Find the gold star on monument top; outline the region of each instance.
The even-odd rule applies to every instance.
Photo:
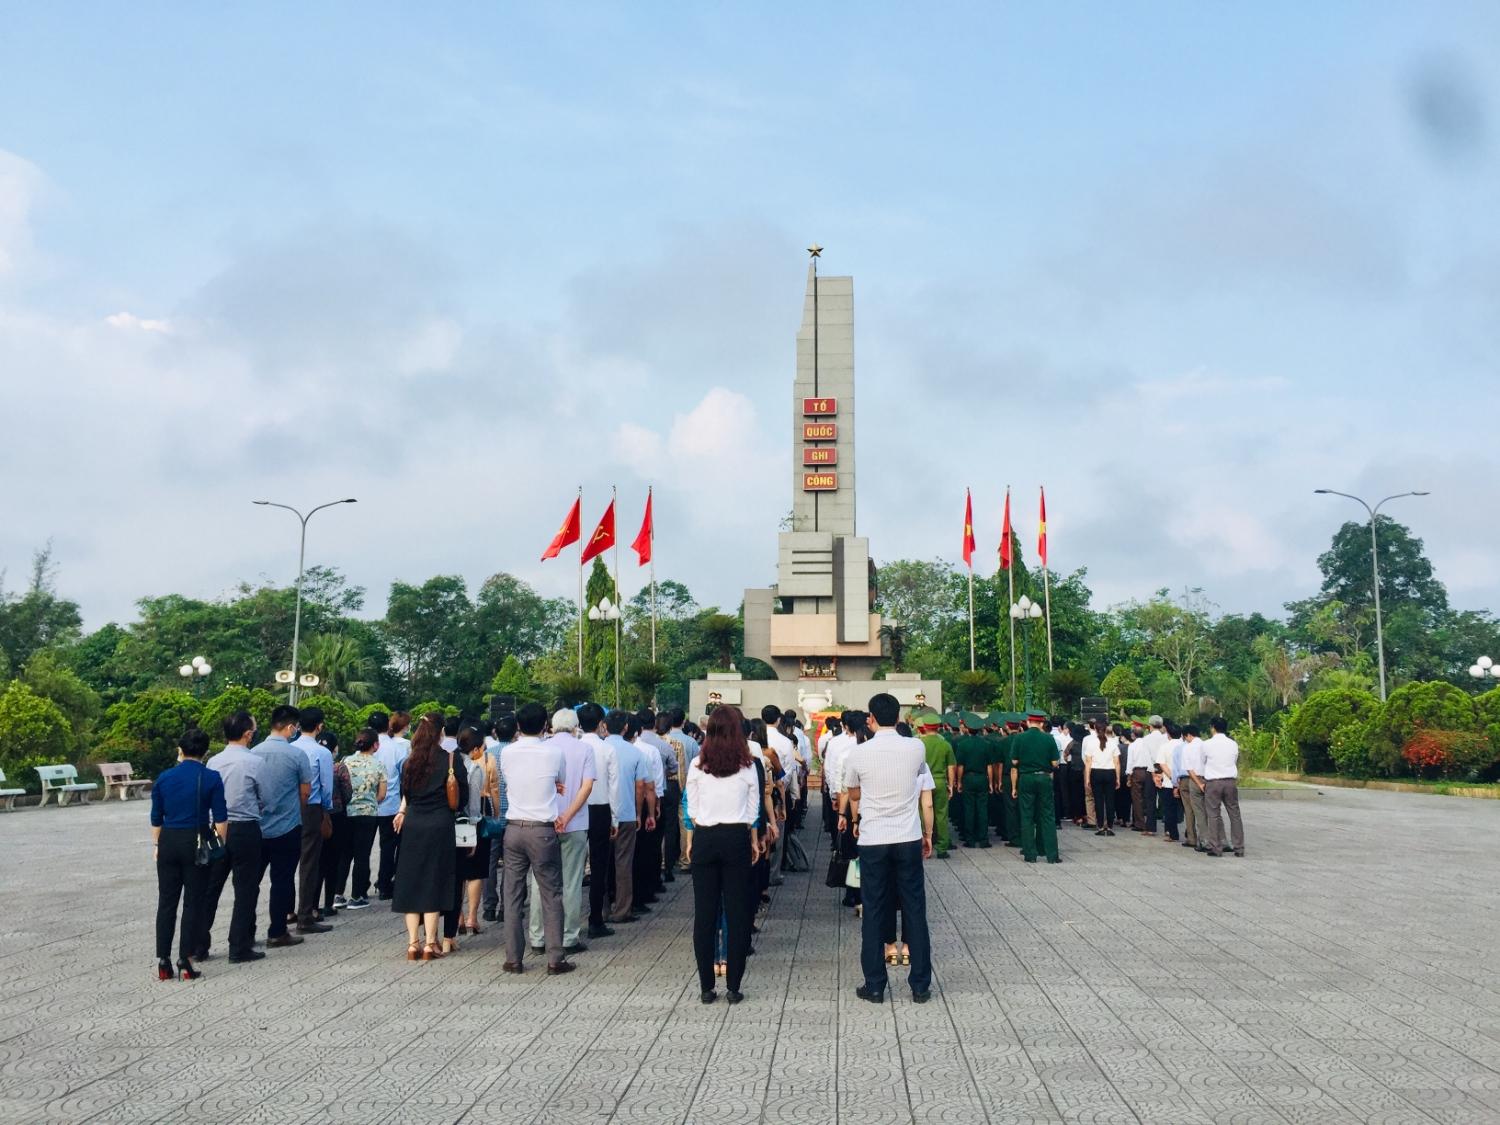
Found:
[[[810,255],[815,258],[820,257],[823,247],[815,242],[807,248]]]

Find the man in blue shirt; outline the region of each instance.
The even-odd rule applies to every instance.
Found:
[[[256,909],[263,870],[260,819],[263,809],[260,778],[261,759],[247,748],[256,730],[253,717],[246,711],[237,711],[226,718],[223,725],[226,747],[209,760],[207,768],[222,778],[228,817],[226,844],[223,856],[211,866],[203,908],[196,959],[206,958],[211,946],[211,933],[220,897],[226,881],[233,878],[234,899],[229,930],[229,962],[240,963],[263,959],[266,954],[253,950]]]
[[[387,797],[379,803],[377,811],[379,837],[380,861],[376,882],[378,897],[383,900],[391,900],[400,838],[394,827],[394,819],[401,806],[401,772],[410,749],[410,741],[400,736],[410,723],[410,715],[402,711],[389,715],[377,711],[371,715],[368,725],[379,735],[379,745],[375,755],[385,769],[387,782]]]
[[[501,837],[491,841],[482,901],[484,919],[492,923],[504,917],[500,899],[503,882],[503,832]],[[508,797],[503,773],[500,769],[501,752],[517,738],[518,729],[515,714],[502,714],[493,725],[494,745],[488,746],[486,751],[492,758],[499,780],[499,807],[494,814],[504,819],[508,814]]]
[[[333,754],[316,740],[324,725],[324,712],[318,707],[307,707],[298,712],[300,733],[293,744],[306,755],[313,772],[310,794],[302,813],[298,886],[297,920],[299,933],[327,932],[331,927],[320,924],[323,917],[318,907],[322,881],[322,850],[331,845],[333,800]]]
[[[267,947],[280,947],[300,944],[303,938],[288,933],[288,920],[294,911],[296,867],[301,850],[303,810],[311,791],[313,771],[307,756],[289,741],[296,735],[299,713],[297,708],[282,704],[272,712],[270,736],[252,750],[261,760],[261,791],[264,806],[261,821],[262,845],[262,878],[268,867],[270,871],[270,916]]]
[[[633,867],[640,808],[649,789],[652,807],[655,799],[654,783],[647,777],[645,756],[633,745],[640,732],[640,726],[633,715],[617,710],[606,715],[607,740],[615,752],[617,771],[617,785],[612,804],[612,816],[617,828],[614,840],[614,879],[615,887],[614,910],[607,921],[617,924],[632,922],[639,917],[633,913]],[[648,818],[648,828],[654,827],[654,816]]]

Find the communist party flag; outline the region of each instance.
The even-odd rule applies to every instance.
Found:
[[[972,500],[970,492],[966,488],[966,508],[964,526],[964,533],[962,553],[965,564],[972,569],[972,560],[975,547],[972,512]]]
[[[1009,489],[1007,489],[1004,511],[1002,534],[999,550],[1000,566],[1002,570],[1007,570],[1011,567],[1012,559],[1010,505],[1010,496]]]
[[[640,530],[636,538],[631,545],[631,549],[637,553],[639,560],[639,565],[645,565],[652,561],[652,549],[654,537],[654,531],[652,505],[652,493],[649,488],[643,522]]]
[[[585,564],[598,555],[615,545],[615,503],[612,499],[590,540],[581,553],[580,565]]]
[[[1047,564],[1047,525],[1044,486],[1041,490],[1038,541],[1038,553],[1041,564],[1045,568]]]
[[[562,549],[578,541],[581,535],[581,497],[576,499],[561,527],[542,556],[541,561],[557,557]]]

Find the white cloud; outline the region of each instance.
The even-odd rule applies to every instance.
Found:
[[[168,334],[172,333],[172,326],[166,319],[140,318],[131,313],[123,311],[104,317],[105,323],[114,328],[126,331],[136,331],[149,333]]]
[[[0,148],[0,280],[17,272],[21,262],[31,249],[30,213],[43,187],[44,179],[40,170],[31,162]]]

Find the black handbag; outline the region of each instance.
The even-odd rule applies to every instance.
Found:
[[[195,866],[209,866],[223,857],[225,850],[223,842],[211,825],[206,833],[200,828],[198,843],[195,855]],[[200,772],[197,787],[196,807],[198,814],[202,815],[201,790],[202,773]]]
[[[825,879],[825,885],[830,888],[843,889],[846,885],[849,861],[840,854],[835,853],[830,860],[827,875]]]
[[[483,839],[499,839],[503,836],[507,823],[506,818],[492,815],[487,811],[491,809],[491,800],[484,796],[481,800],[481,816],[478,823],[478,838]]]

